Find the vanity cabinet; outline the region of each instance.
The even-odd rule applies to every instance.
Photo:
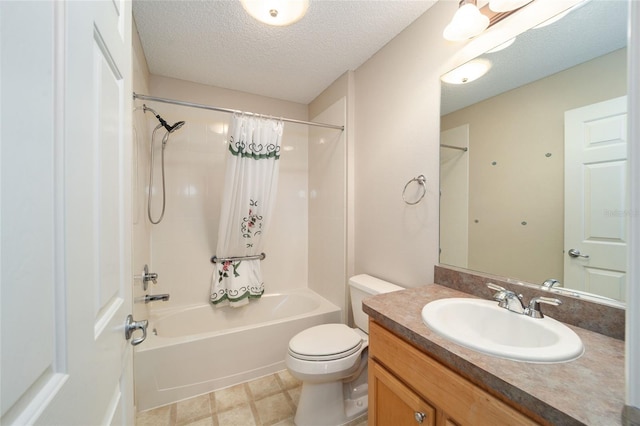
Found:
[[[441,426],[486,425],[535,425],[539,424],[516,409],[477,386],[370,319],[369,329],[369,425],[378,426],[418,425]]]

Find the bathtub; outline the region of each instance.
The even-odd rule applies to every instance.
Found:
[[[284,293],[268,294],[240,308],[223,307],[215,308],[209,304],[185,307],[178,309],[161,309],[152,311],[149,320],[147,339],[137,347],[134,355],[136,408],[141,411],[189,398],[267,375],[286,368],[284,362],[289,340],[297,333],[311,326],[341,321],[341,309],[307,288]]]

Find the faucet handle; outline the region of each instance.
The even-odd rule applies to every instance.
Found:
[[[558,299],[540,296],[538,296],[531,299],[528,307],[525,311],[525,314],[533,318],[545,318],[540,309],[540,303],[543,303],[552,305],[557,306],[562,304],[562,301]]]
[[[506,289],[505,288],[490,282],[489,282],[485,284],[487,285],[486,286],[491,289],[497,291],[506,291]]]
[[[510,292],[510,291],[500,286],[490,282],[485,285],[489,288],[496,291],[496,293],[494,293],[493,298],[495,301],[502,302],[506,299]]]
[[[145,290],[146,291],[148,286],[148,282],[151,281],[155,284],[157,284],[158,273],[149,272],[148,264],[147,266],[145,263],[144,268],[142,275],[143,285],[143,290]]]

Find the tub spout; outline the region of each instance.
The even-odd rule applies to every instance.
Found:
[[[144,300],[145,304],[146,303],[157,301],[168,301],[171,295],[167,294],[158,294],[156,295],[145,295]]]

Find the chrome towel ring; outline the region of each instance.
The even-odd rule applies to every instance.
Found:
[[[403,190],[402,195],[403,200],[406,204],[410,205],[414,205],[419,203],[423,199],[426,194],[426,179],[424,175],[420,175],[414,178],[413,178],[407,182]],[[414,181],[420,185],[422,189],[421,194],[417,200],[413,202],[407,201],[405,194],[408,187]]]

